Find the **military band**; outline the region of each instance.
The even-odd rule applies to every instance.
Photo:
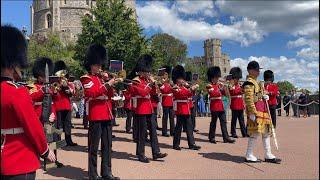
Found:
[[[145,144],[149,132],[153,160],[164,158],[167,154],[160,151],[157,133],[157,106],[160,101],[163,107],[162,128],[162,136],[174,138],[172,148],[181,151],[180,142],[182,128],[186,132],[189,149],[200,150],[200,146],[196,145],[193,133],[195,129],[195,108],[192,98],[199,87],[198,81],[192,85],[183,66],[177,64],[171,72],[171,66],[163,66],[164,73],[155,77],[152,73],[153,58],[149,55],[143,55],[137,59],[135,67],[125,80],[103,70],[105,64],[109,64],[106,47],[98,44],[91,44],[86,51],[84,65],[88,73],[80,77],[85,103],[84,125],[86,129],[89,121],[88,136],[88,171],[89,179],[120,179],[112,174],[111,160],[112,134],[112,127],[115,121],[115,114],[113,110],[113,99],[116,83],[123,83],[124,108],[127,114],[125,129],[126,133],[132,133],[133,140],[136,144],[136,154],[139,161],[146,163],[150,162],[145,153]],[[39,157],[45,158],[61,166],[56,159],[56,151],[52,152],[49,148],[43,126],[47,122],[42,118],[45,94],[49,93],[53,100],[48,113],[49,123],[58,129],[62,128],[65,133],[65,139],[68,146],[76,146],[71,137],[71,97],[75,95],[75,87],[70,81],[70,73],[64,61],[58,61],[53,64],[51,59],[44,57],[35,60],[32,70],[35,82],[24,86],[17,83],[22,77],[20,68],[25,68],[27,64],[26,49],[26,42],[22,33],[18,30],[10,26],[1,26],[1,46],[2,52],[1,59],[1,111],[6,113],[1,113],[1,178],[7,179],[24,177],[28,179],[35,179],[35,172],[40,166]],[[219,118],[224,143],[232,143],[236,141],[230,138],[227,130],[226,109],[223,104],[222,97],[226,96],[230,98],[230,108],[232,112],[231,127],[231,137],[237,138],[236,125],[238,119],[242,137],[249,137],[245,161],[251,163],[261,162],[253,154],[257,139],[261,134],[265,151],[265,162],[278,164],[281,160],[275,157],[271,152],[270,137],[275,138],[277,96],[279,95],[278,87],[274,82],[274,75],[272,71],[268,70],[264,72],[264,85],[257,80],[261,68],[255,60],[248,64],[247,68],[249,75],[241,87],[242,70],[238,67],[233,67],[230,71],[229,79],[221,80],[221,69],[217,66],[210,67],[207,72],[208,84],[206,88],[210,98],[211,121],[209,127],[209,142],[216,144],[216,125]],[[97,170],[97,156],[100,139],[101,139],[101,172],[99,177]],[[58,80],[45,85],[48,75]],[[244,118],[244,110],[247,117],[246,124]],[[168,135],[168,118],[170,127]],[[7,96],[11,94],[15,96]]]

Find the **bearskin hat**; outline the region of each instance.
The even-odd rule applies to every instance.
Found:
[[[221,72],[220,67],[216,66],[212,66],[214,67],[210,67],[207,72],[207,77],[209,82],[211,82],[212,78],[217,77],[221,77]]]
[[[170,66],[163,66],[160,68],[165,68],[165,72],[170,76],[172,71],[172,67]]]
[[[260,69],[259,63],[256,61],[252,61],[248,63],[247,70],[255,69],[256,70],[262,69],[261,67]]]
[[[189,82],[193,81],[192,80],[192,72],[188,71],[186,72],[186,76],[185,80]]]
[[[152,70],[153,59],[151,55],[147,54],[140,56],[138,60],[135,68],[136,70],[136,72],[151,72]]]
[[[274,73],[270,70],[266,70],[264,73],[264,81],[269,81],[273,82],[274,80]]]
[[[184,67],[180,65],[178,65],[174,67],[172,71],[172,79],[173,83],[176,83],[177,79],[182,78],[182,79],[186,79],[186,73]]]
[[[241,79],[242,77],[242,70],[238,67],[235,67],[231,68],[230,72],[228,73],[232,75],[232,79]]]
[[[1,26],[1,68],[8,68],[16,66],[20,66],[21,68],[25,68],[28,66],[27,53],[27,42],[22,32],[18,29],[9,25],[3,25],[5,26]]]
[[[40,58],[38,58],[34,63],[32,70],[33,74],[34,77],[37,78],[40,76],[41,77],[45,77],[45,68],[47,63],[48,65],[49,70],[49,74],[50,76],[53,72],[53,63],[51,59],[44,57]]]
[[[54,63],[54,73],[56,73],[58,71],[63,70],[67,70],[67,67],[64,61],[60,60]]]
[[[106,48],[102,45],[98,44],[91,44],[88,48],[86,54],[84,66],[85,65],[85,70],[90,71],[91,69],[91,65],[97,64],[101,65],[105,65],[106,61],[108,61],[107,58],[107,52]]]
[[[126,77],[126,79],[132,80],[133,79],[137,76],[137,71],[135,67]]]

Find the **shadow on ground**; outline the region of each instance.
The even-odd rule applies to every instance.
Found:
[[[43,174],[48,174],[52,176],[57,177],[61,179],[61,178],[72,179],[88,179],[88,172],[83,169],[77,167],[69,166],[71,165],[67,165],[61,168],[56,168],[50,169]]]
[[[222,161],[230,161],[236,163],[244,163],[244,157],[242,156],[236,156],[225,153],[213,152],[209,153],[199,153],[199,155],[201,155],[205,158],[217,160]]]

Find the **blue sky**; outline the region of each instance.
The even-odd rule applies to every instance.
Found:
[[[229,54],[232,66],[239,66],[244,69],[250,60],[256,60],[265,67],[274,71],[276,75],[276,80],[289,80],[299,87],[307,88],[313,90],[317,90],[319,85],[319,19],[318,15],[319,11],[319,1],[273,1],[269,2],[257,1],[157,1],[137,1],[137,6],[138,22],[144,29],[144,34],[149,37],[158,32],[164,32],[174,36],[188,44],[188,56],[203,56],[203,40],[210,38],[218,38],[222,39],[222,51]],[[30,10],[31,0],[1,0],[1,24],[9,23],[19,28],[26,26],[30,34]]]

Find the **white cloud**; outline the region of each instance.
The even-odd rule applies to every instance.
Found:
[[[189,15],[203,15],[209,17],[213,17],[217,15],[217,13],[214,8],[214,2],[212,1],[204,0],[206,1],[200,0],[202,1],[195,1],[189,0],[191,1],[177,1],[175,5],[175,9],[176,8],[178,12]]]
[[[319,59],[319,42],[318,40],[303,38],[305,37],[301,37],[297,39],[298,40],[288,42],[287,45],[289,48],[302,48],[297,52],[297,56],[308,60],[315,60]]]
[[[301,50],[297,52],[297,56],[302,58],[309,59],[318,59],[319,57],[319,51],[317,49],[309,48],[305,48],[301,49]]]
[[[260,66],[264,68],[260,75],[260,78],[263,77],[263,71],[269,69],[273,71],[275,75],[275,81],[281,81],[286,80],[292,83],[299,88],[306,88],[314,91],[319,89],[319,64],[317,60],[311,62],[297,59],[293,58],[288,58],[284,56],[280,56],[279,58],[272,58],[264,56],[260,57],[254,57],[252,56],[247,59],[239,58],[231,59],[231,67],[238,66],[243,70],[244,78],[247,74],[246,68],[248,63],[254,60],[259,62]]]
[[[180,18],[178,13],[175,9],[175,5],[169,6],[168,3],[162,2],[153,1],[148,3],[144,6],[137,6],[138,19],[141,25],[145,28],[149,28],[157,30],[161,30],[162,32],[167,33],[185,41],[204,40],[210,38],[219,38],[225,40],[232,40],[241,43],[242,46],[247,46],[253,43],[260,42],[265,34],[265,32],[261,30],[256,22],[251,20],[248,18],[242,18],[237,21],[233,21],[230,25],[226,25],[219,23],[214,24],[210,24],[200,19],[197,20],[189,19],[188,20]]]

